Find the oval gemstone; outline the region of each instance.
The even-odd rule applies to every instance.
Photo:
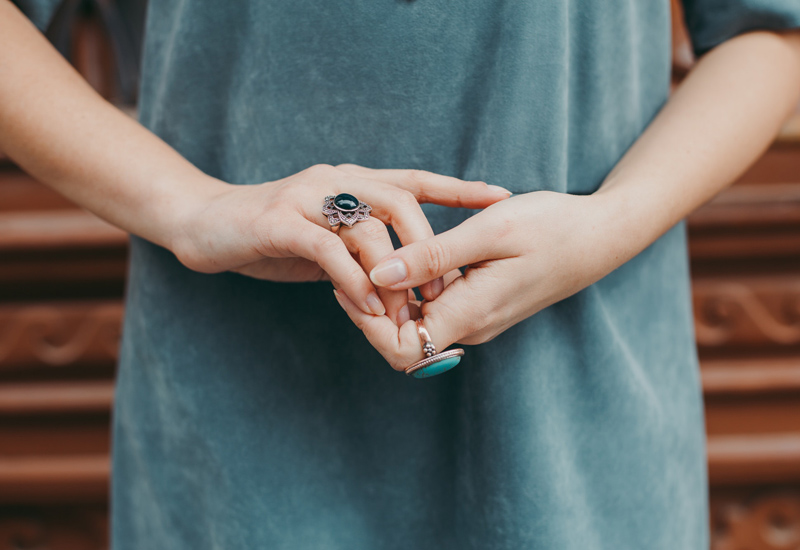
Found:
[[[449,370],[456,366],[460,362],[461,358],[460,356],[453,357],[442,360],[427,366],[410,374],[416,378],[428,378],[440,374]]]
[[[336,195],[333,202],[336,207],[342,210],[348,211],[352,211],[357,209],[359,205],[359,200],[351,194],[344,193]]]

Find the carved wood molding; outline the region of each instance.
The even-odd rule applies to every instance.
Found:
[[[719,280],[694,280],[693,291],[696,336],[699,347],[717,348],[734,344],[738,346],[787,346],[800,344],[800,280],[795,276],[774,276],[767,278],[739,279],[735,281]]]
[[[0,369],[37,365],[54,366],[68,366],[80,361],[92,363],[116,361],[123,308],[121,303],[114,301],[62,304],[58,303],[37,305],[0,306]]]
[[[107,498],[110,472],[110,460],[107,454],[94,455],[22,456],[0,457],[0,503],[5,504],[56,502],[105,502]]]
[[[731,262],[750,271],[768,259],[781,261],[797,268],[797,259],[800,255],[800,183],[760,183],[733,185],[688,217],[690,254],[694,263],[693,268],[725,262],[726,266],[720,271],[729,272]],[[773,271],[775,266],[765,266],[766,271]]]
[[[712,485],[742,485],[740,484],[791,482],[800,481],[800,433],[779,433],[777,434],[719,435],[709,435],[707,443],[709,478]]]
[[[800,491],[796,488],[787,488],[779,490],[756,491],[742,495],[721,495],[712,493],[711,504],[711,550],[795,550],[800,547]]]
[[[8,384],[0,385],[0,415],[42,414],[63,413],[108,413],[112,406],[114,391],[114,381],[49,382],[45,383],[39,382]]]
[[[108,548],[107,511],[103,508],[95,507],[83,508],[39,508],[9,511],[0,515],[0,550],[103,550]]]
[[[0,251],[13,250],[34,250],[44,248],[125,246],[127,242],[127,234],[93,215],[80,210],[58,210],[48,212],[0,213]]]
[[[701,362],[701,373],[703,390],[706,395],[744,395],[756,393],[795,391],[800,390],[800,357],[781,357],[775,358],[740,359],[733,360],[725,359],[706,359]]]
[[[79,361],[96,362],[115,362],[123,312],[122,303],[115,301],[90,302],[0,306],[0,369],[31,365],[59,366],[73,364]],[[699,347],[709,349],[720,348],[730,344],[754,346],[787,346],[800,344],[800,279],[773,277],[766,279],[740,280],[733,282],[700,279],[694,281],[695,330]],[[796,376],[783,368],[777,375]]]
[[[765,184],[742,184],[733,186],[725,190],[690,216],[688,225],[693,229],[716,229],[722,227],[732,227],[740,230],[754,226],[773,226],[800,225],[800,183],[777,183]]]

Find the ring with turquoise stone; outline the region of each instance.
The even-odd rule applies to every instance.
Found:
[[[464,354],[464,349],[457,348],[432,355],[421,360],[406,368],[405,373],[419,379],[431,377],[445,372],[453,368],[460,362],[461,358]]]
[[[437,353],[429,333],[424,325],[423,319],[421,318],[416,320],[416,325],[421,345],[426,357],[406,368],[405,373],[416,378],[426,378],[440,374],[449,370],[456,366],[460,361],[464,353],[464,349],[457,349],[447,350],[441,353]]]

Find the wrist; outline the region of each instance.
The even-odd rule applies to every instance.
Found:
[[[162,221],[163,233],[163,243],[158,243],[170,250],[180,259],[195,256],[196,242],[197,237],[201,230],[199,225],[205,217],[203,212],[207,210],[214,199],[229,191],[233,186],[223,181],[201,173],[195,177],[189,178],[182,178],[179,185],[172,183],[164,185],[171,190],[168,195],[162,203],[160,217]]]
[[[599,213],[599,219],[596,223],[602,227],[602,241],[597,249],[604,250],[608,260],[614,265],[609,265],[609,272],[631,259],[657,239],[667,228],[664,223],[663,211],[656,208],[638,193],[635,185],[604,185],[590,196],[593,210]]]

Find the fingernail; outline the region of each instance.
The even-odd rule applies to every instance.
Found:
[[[337,289],[335,289],[334,288],[333,293],[336,299],[340,306],[344,308],[343,304],[342,303],[340,295]]]
[[[378,265],[370,272],[370,278],[375,285],[382,286],[390,286],[394,284],[402,282],[408,275],[407,269],[403,261],[398,259],[392,259]]]
[[[512,192],[502,187],[495,185],[488,185],[489,188],[496,191],[504,193],[509,196],[513,193]]]
[[[410,320],[410,313],[409,306],[405,304],[399,311],[397,315],[397,325],[399,326],[403,325],[406,321]]]
[[[373,314],[380,316],[380,315],[384,315],[386,311],[384,306],[376,293],[372,292],[367,296],[366,301],[367,305]]]
[[[430,289],[434,299],[436,298],[443,292],[444,288],[443,278],[440,277],[432,281],[430,285]]]

